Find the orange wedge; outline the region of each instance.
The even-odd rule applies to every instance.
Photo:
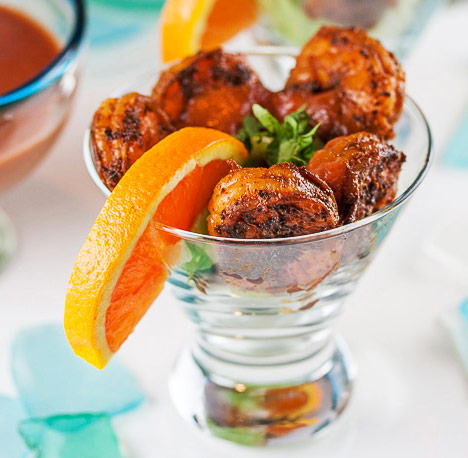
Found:
[[[206,206],[216,183],[234,167],[232,160],[242,164],[248,155],[242,143],[229,135],[213,129],[188,127],[172,134],[147,151],[127,172],[110,195],[94,224],[76,260],[69,284],[66,298],[64,324],[68,339],[75,353],[99,369],[103,368],[129,335],[159,294],[168,276],[167,265],[172,263],[169,259],[178,239],[160,230],[157,222],[187,230]]]
[[[167,0],[162,11],[160,26],[162,53],[162,58],[165,62],[186,57],[194,54],[201,49],[206,50],[215,49],[238,33],[256,21],[258,14],[258,8],[256,0]]]

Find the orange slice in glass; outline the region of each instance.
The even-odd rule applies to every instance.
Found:
[[[162,58],[164,62],[183,58],[194,54],[201,49],[206,50],[215,49],[241,31],[255,22],[258,16],[258,8],[256,0],[167,0],[162,11],[160,22],[160,27],[162,54]]]
[[[172,134],[147,151],[127,172],[110,195],[95,222],[76,260],[69,284],[66,298],[64,324],[68,339],[75,353],[98,368],[103,368],[129,335],[161,291],[168,276],[167,261],[173,251],[178,238],[160,230],[157,222],[183,229],[188,230],[206,206],[217,182],[236,166],[232,161],[243,163],[249,155],[242,143],[233,137],[213,129],[188,127]]]

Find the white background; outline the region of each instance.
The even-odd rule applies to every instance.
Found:
[[[432,457],[468,458],[468,380],[440,324],[440,315],[468,295],[468,280],[458,282],[450,278],[444,266],[422,255],[423,240],[468,212],[468,171],[444,169],[440,157],[444,146],[468,102],[468,5],[459,5],[441,13],[433,20],[405,65],[408,79],[408,91],[424,109],[432,126],[435,140],[436,161],[429,175],[397,222],[372,267],[364,276],[340,323],[340,330],[350,344],[359,372],[354,398],[347,414],[331,433],[320,439],[277,449],[250,449],[208,438],[186,424],[178,417],[169,400],[166,380],[177,351],[188,338],[191,328],[172,298],[164,292],[120,352],[120,357],[133,371],[150,398],[146,406],[115,421],[119,436],[129,457],[223,458],[228,457],[357,457],[361,458]],[[155,64],[158,58],[156,25],[147,32],[113,49],[91,50],[71,118],[62,136],[47,159],[32,176],[0,199],[0,204],[14,221],[19,239],[19,250],[5,272],[0,275],[0,392],[15,394],[9,370],[9,343],[19,328],[43,322],[61,321],[66,287],[75,256],[105,199],[85,172],[81,148],[83,134],[99,101]],[[467,246],[466,235],[450,241],[453,246]]]

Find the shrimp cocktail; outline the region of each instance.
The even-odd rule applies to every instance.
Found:
[[[197,329],[197,338],[181,354],[169,381],[173,400],[182,415],[216,436],[247,445],[263,445],[312,436],[333,422],[347,406],[353,386],[353,373],[345,343],[335,335],[334,325],[344,302],[373,257],[401,209],[425,174],[430,156],[430,135],[426,121],[416,105],[404,93],[404,72],[394,56],[363,31],[352,28],[324,27],[308,42],[297,57],[280,54],[229,54],[219,49],[200,52],[165,69],[147,96],[135,91],[103,102],[93,117],[85,153],[91,176],[109,196],[76,260],[66,298],[65,329],[74,352],[98,368],[103,368],[131,333],[166,284],[173,291]]]

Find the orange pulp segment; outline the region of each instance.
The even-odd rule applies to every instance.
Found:
[[[224,133],[212,129],[188,127],[172,134],[147,151],[127,172],[112,192],[96,220],[77,258],[71,277],[66,299],[64,323],[66,334],[74,352],[98,368],[103,368],[133,330],[162,289],[168,276],[168,266],[173,263],[174,244],[180,239],[161,229],[160,223],[182,229],[188,230],[208,202],[215,184],[233,168],[233,160],[243,164],[247,157],[247,151],[240,141]]]

